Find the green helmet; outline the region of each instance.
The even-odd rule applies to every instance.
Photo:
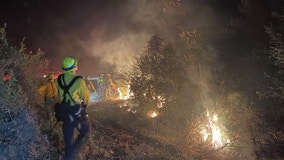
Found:
[[[62,62],[62,70],[67,71],[74,69],[76,66],[77,68],[78,62],[78,60],[73,57],[69,56],[67,57],[65,57]]]

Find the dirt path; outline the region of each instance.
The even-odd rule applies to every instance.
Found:
[[[88,112],[90,121],[92,128],[92,136],[90,152],[88,155],[88,159],[129,159],[142,160],[173,159],[182,159],[178,154],[176,150],[173,146],[165,144],[161,142],[144,129],[151,128],[151,123],[144,119],[139,118],[138,116],[119,107],[120,103],[108,102],[103,103],[98,103],[89,107]]]

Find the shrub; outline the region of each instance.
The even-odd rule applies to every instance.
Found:
[[[40,77],[38,77],[38,73],[45,69],[48,65],[48,61],[43,57],[44,53],[39,50],[34,54],[30,52],[28,54],[24,44],[22,41],[20,48],[14,47],[9,44],[6,37],[5,27],[0,27],[0,71],[1,79],[5,75],[7,79],[2,79],[0,81],[0,123],[1,137],[0,141],[5,143],[0,145],[1,151],[1,158],[8,159],[47,159],[51,152],[54,151],[45,137],[40,132],[38,120],[39,118],[34,107],[41,103],[41,99],[39,96],[37,89],[40,82]]]

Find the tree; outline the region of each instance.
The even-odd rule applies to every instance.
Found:
[[[269,46],[260,53],[260,59],[263,63],[268,68],[265,72],[263,81],[267,83],[256,93],[259,97],[260,110],[262,114],[260,119],[263,119],[263,124],[258,128],[262,129],[262,135],[256,139],[256,143],[258,147],[258,151],[259,155],[265,154],[271,157],[276,157],[280,155],[283,149],[284,137],[284,127],[283,129],[284,111],[283,107],[284,101],[284,39],[283,34],[284,30],[283,26],[284,22],[284,14],[273,13],[275,19],[270,27],[265,27],[267,33],[269,37]]]
[[[185,63],[182,61],[183,59],[177,52],[174,47],[171,43],[166,43],[158,34],[154,34],[149,41],[146,50],[136,58],[136,62],[133,67],[134,69],[131,75],[131,90],[133,91],[135,98],[139,100],[139,102],[144,104],[140,106],[149,106],[143,109],[143,110],[159,108],[175,103],[177,98],[176,95],[181,91],[183,84],[186,80],[186,70]]]
[[[271,67],[269,68],[273,68],[266,75],[266,77],[270,83],[269,84],[264,92],[258,92],[258,93],[261,98],[268,99],[273,99],[279,102],[284,102],[284,43],[283,28],[281,28],[265,27],[270,39],[269,44],[269,48],[265,50],[264,51],[265,57],[269,60],[268,63]],[[283,26],[284,15],[280,16],[277,16],[280,18],[280,22]]]

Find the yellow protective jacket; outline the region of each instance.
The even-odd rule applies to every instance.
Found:
[[[68,93],[67,95],[66,93],[66,101],[70,100],[71,106],[73,106],[77,104],[81,104],[82,102],[87,105],[88,103],[89,105],[90,97],[90,92],[85,82],[86,81],[81,78],[80,78],[75,81],[75,82],[70,88],[68,91],[69,92],[76,104],[72,101]],[[67,86],[69,84],[76,75],[77,74],[67,72],[65,73],[64,74],[64,80]],[[60,80],[58,77],[57,82],[57,86],[59,93],[60,97],[60,101],[62,101],[64,98],[64,90],[59,86],[58,81]],[[62,84],[64,84],[63,81]]]
[[[38,92],[39,92],[41,96],[48,98],[53,98],[57,96],[58,96],[58,91],[57,86],[55,81],[48,81],[47,83],[41,86],[38,90]]]

